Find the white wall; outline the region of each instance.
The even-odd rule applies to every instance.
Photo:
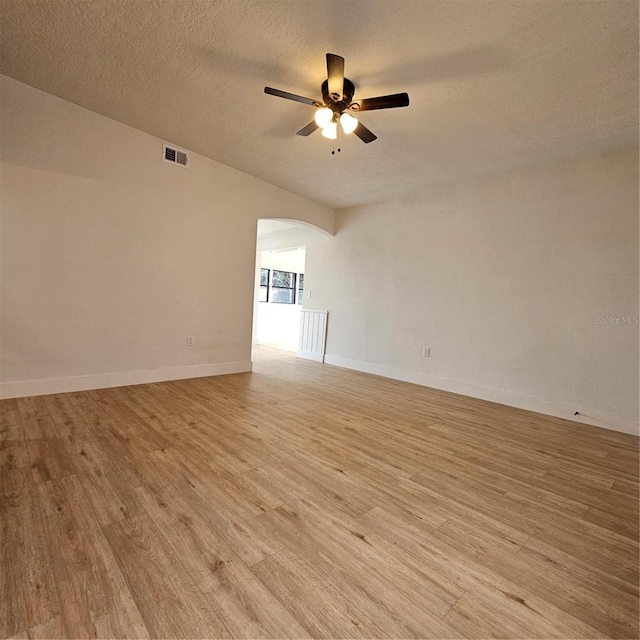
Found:
[[[579,410],[578,420],[637,432],[638,404],[638,325],[600,323],[598,317],[638,316],[638,147],[634,147],[514,174],[494,180],[444,189],[438,193],[339,212],[337,237],[308,242],[306,286],[313,291],[313,307],[330,309],[326,361],[567,417]],[[431,346],[431,358],[422,357],[422,346]]]
[[[267,345],[291,351],[297,351],[299,338],[301,304],[285,304],[272,302],[271,294],[268,302],[258,302],[256,336],[258,344]],[[298,249],[260,252],[259,257],[260,267],[272,270],[279,270],[293,272],[297,274],[305,273],[305,248]],[[259,288],[258,286],[255,293],[257,298]]]
[[[0,75],[2,102],[1,230],[0,393],[6,396],[49,392],[249,369],[257,218],[298,218],[332,233],[335,214],[327,208],[193,153],[187,170],[160,161],[163,141]],[[195,346],[187,347],[187,335],[195,335]]]

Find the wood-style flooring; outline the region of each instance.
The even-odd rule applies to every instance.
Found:
[[[253,373],[4,401],[0,403],[0,636],[7,638],[227,638],[459,638],[638,638],[638,438],[477,400],[297,359],[288,353],[263,349]]]

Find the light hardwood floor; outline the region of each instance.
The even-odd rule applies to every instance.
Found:
[[[476,400],[297,359],[284,352],[263,350],[253,373],[0,402],[1,519],[0,630],[1,637],[153,637],[208,638],[399,637],[467,638],[638,637],[638,438]]]

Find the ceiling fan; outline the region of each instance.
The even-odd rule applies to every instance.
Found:
[[[363,142],[370,143],[378,138],[355,117],[350,112],[357,112],[409,106],[409,97],[407,92],[372,98],[353,100],[355,89],[353,82],[344,77],[344,58],[336,54],[326,53],[328,79],[322,83],[321,90],[323,98],[323,102],[265,86],[264,93],[310,105],[317,108],[314,120],[296,133],[301,136],[308,136],[318,128],[322,128],[322,135],[327,138],[335,140],[338,135],[338,123],[345,134],[355,133]]]

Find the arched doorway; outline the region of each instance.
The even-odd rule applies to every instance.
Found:
[[[260,345],[295,353],[298,347],[300,326],[300,313],[304,303],[309,301],[312,294],[307,286],[306,271],[306,261],[307,245],[320,235],[330,235],[326,232],[299,221],[288,219],[259,219],[257,227],[256,258],[256,274],[254,296],[254,309],[252,342],[254,346]]]

